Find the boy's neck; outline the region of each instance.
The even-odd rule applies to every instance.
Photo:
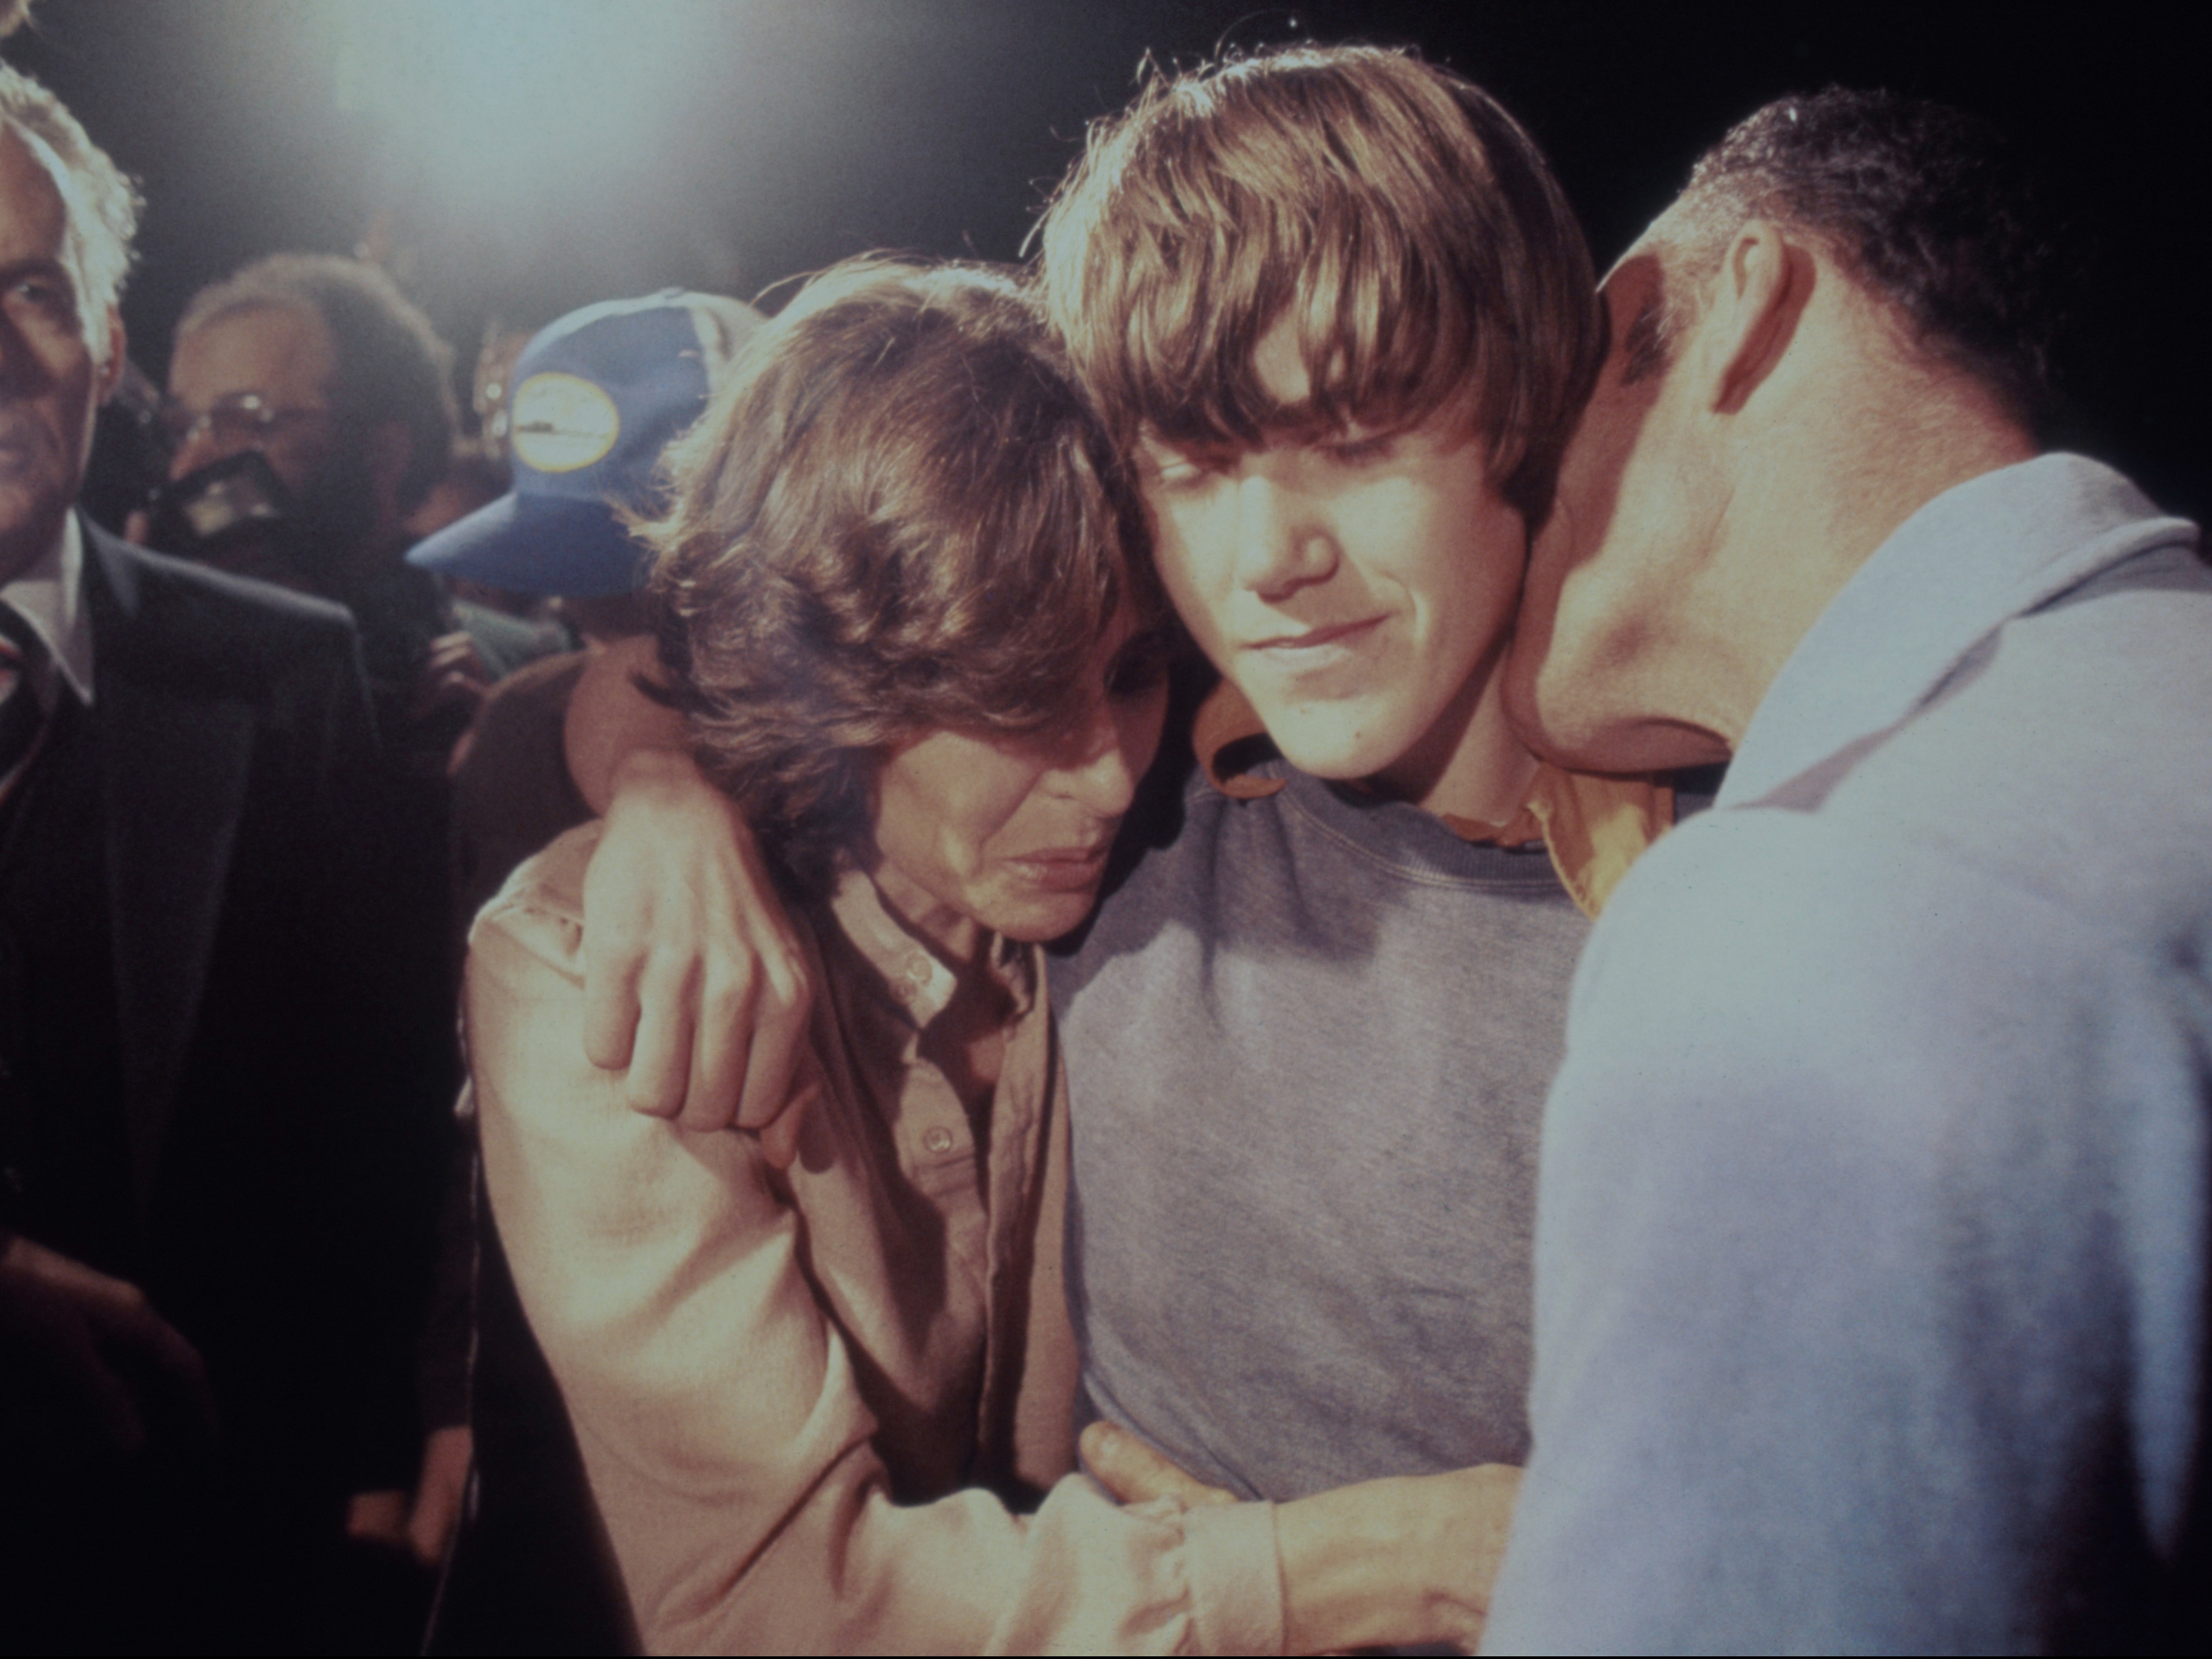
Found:
[[[1501,689],[1502,652],[1492,652],[1425,735],[1395,763],[1371,780],[1377,789],[1438,815],[1499,825],[1510,820],[1522,805],[1540,763],[1516,736],[1504,717]]]

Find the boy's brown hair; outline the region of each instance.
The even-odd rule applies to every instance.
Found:
[[[1127,112],[1093,126],[1085,154],[1057,194],[1041,227],[1044,300],[1080,372],[1124,445],[1147,428],[1174,444],[1249,445],[1269,429],[1403,428],[1462,398],[1490,446],[1492,476],[1503,495],[1534,523],[1548,512],[1559,457],[1603,355],[1602,326],[1588,251],[1575,217],[1534,143],[1492,97],[1461,76],[1395,50],[1294,47],[1152,78]],[[1301,409],[1275,409],[1253,372],[1255,348],[1283,317],[1292,319],[1314,393]]]
[[[1098,691],[1083,672],[1124,606],[1143,632],[1166,615],[1150,567],[1142,514],[1103,424],[1063,362],[1034,300],[1011,275],[974,265],[920,266],[859,258],[820,275],[746,343],[706,414],[663,461],[672,495],[662,518],[639,529],[659,555],[649,588],[672,701],[690,716],[702,770],[739,803],[781,872],[801,894],[826,890],[841,854],[857,850],[869,833],[875,772],[888,747],[927,730],[1035,734],[1079,717]]]

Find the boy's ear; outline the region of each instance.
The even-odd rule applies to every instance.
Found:
[[[1771,220],[1753,219],[1736,230],[1711,283],[1696,332],[1695,367],[1702,380],[1701,397],[1705,406],[1717,414],[1735,414],[1776,367],[1789,348],[1813,285],[1814,267],[1810,255]]]

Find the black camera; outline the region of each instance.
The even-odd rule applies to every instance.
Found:
[[[149,530],[150,544],[161,550],[231,572],[301,586],[295,507],[289,492],[260,451],[247,448],[230,454],[160,487],[152,500]]]

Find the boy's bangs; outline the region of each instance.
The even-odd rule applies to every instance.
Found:
[[[1467,306],[1403,247],[1380,246],[1358,221],[1333,227],[1325,216],[1269,214],[1256,232],[1198,251],[1168,280],[1133,284],[1124,360],[1110,373],[1125,427],[1139,425],[1172,443],[1203,447],[1251,445],[1268,436],[1304,437],[1350,428],[1389,432],[1417,424],[1449,403],[1465,400],[1481,365],[1474,321]],[[1287,404],[1263,384],[1255,357],[1271,332],[1286,324],[1292,333],[1308,390],[1304,397]],[[1479,421],[1491,399],[1478,395]]]
[[[1291,49],[1152,81],[1124,116],[1103,124],[1043,220],[1042,287],[1048,309],[1120,442],[1148,431],[1178,445],[1244,447],[1267,436],[1355,427],[1388,432],[1458,408],[1487,442],[1493,480],[1524,514],[1547,509],[1556,459],[1600,359],[1594,279],[1578,227],[1539,152],[1510,117],[1473,84],[1398,52],[1354,48]],[[1261,384],[1254,358],[1270,330],[1286,320],[1293,330],[1309,391],[1287,409]]]

